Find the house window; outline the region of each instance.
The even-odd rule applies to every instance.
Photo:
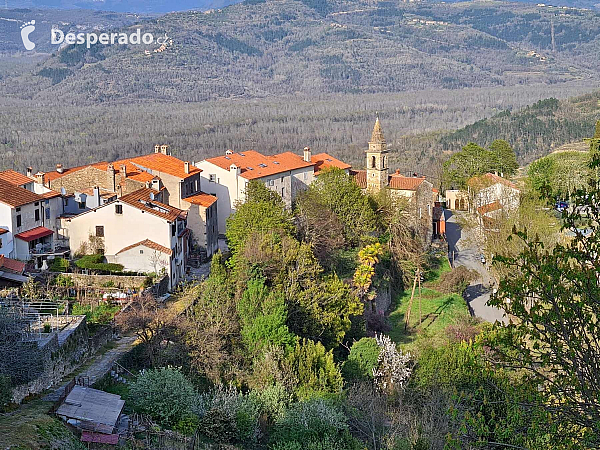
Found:
[[[139,251],[141,255],[142,253],[143,255],[144,251],[142,249]]]
[[[47,198],[44,202],[45,205],[48,205],[49,204],[49,200]]]
[[[375,168],[376,166],[376,157],[374,156],[372,156],[371,164],[371,168]]]
[[[20,212],[21,210],[20,206],[19,208],[18,206],[16,209],[16,212]]]
[[[429,215],[431,215],[431,205],[428,204],[427,206],[428,214]]]
[[[176,226],[177,225],[173,224],[171,226],[171,233],[173,237],[176,235]]]
[[[281,196],[284,197],[284,189],[286,188],[282,187],[281,192]]]
[[[81,201],[77,204],[79,204],[79,209],[85,209],[86,205],[86,203]]]
[[[209,181],[211,182],[215,182],[216,178],[216,174],[210,174],[209,177]]]
[[[419,208],[419,217],[421,220],[422,216],[422,208]]]
[[[99,248],[98,250],[97,248],[97,253],[100,255],[104,255],[104,250],[103,248]]]
[[[36,209],[35,212],[35,220],[36,222],[40,220],[40,213],[39,209]]]
[[[34,205],[35,206],[39,206],[39,202],[35,202]]]
[[[123,213],[123,209],[121,204],[116,204],[115,207],[115,213],[117,214],[121,214]]]
[[[45,211],[45,216],[48,221],[50,218],[50,208],[46,208]]]
[[[273,186],[274,184],[274,180],[269,180],[269,186]]]
[[[284,181],[284,177],[281,177],[281,183],[285,182]]]
[[[19,227],[21,226],[21,215],[17,215],[16,218],[16,226]]]
[[[96,226],[96,236],[99,237],[104,237],[104,226]]]
[[[0,239],[0,248],[2,248],[2,245],[3,243],[2,239]]]

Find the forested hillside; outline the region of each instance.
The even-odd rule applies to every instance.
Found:
[[[580,10],[560,10],[515,3],[465,3],[445,4],[350,1],[249,0],[243,3],[207,13],[199,12],[173,13],[140,23],[139,27],[157,37],[166,34],[174,41],[164,52],[146,55],[144,51],[156,49],[157,45],[95,46],[88,50],[81,46],[65,48],[34,70],[22,76],[4,80],[2,91],[7,95],[47,102],[59,97],[66,103],[89,104],[96,102],[141,100],[198,101],[219,98],[258,98],[293,94],[394,92],[419,89],[510,86],[540,82],[553,84],[576,80],[597,83],[600,77],[596,56],[600,47],[600,13]],[[552,20],[555,32],[554,52],[551,37]],[[122,28],[131,33],[136,27]]]

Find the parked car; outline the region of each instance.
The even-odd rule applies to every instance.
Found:
[[[481,254],[480,257],[481,263],[485,265],[486,263],[486,259],[484,254]]]
[[[555,209],[561,212],[568,208],[568,203],[565,201],[557,201],[555,205]]]

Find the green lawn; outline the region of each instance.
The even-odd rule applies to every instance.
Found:
[[[459,293],[443,294],[430,287],[422,287],[421,297],[417,288],[413,299],[408,328],[405,332],[405,320],[411,296],[411,288],[401,293],[396,298],[396,306],[389,316],[389,322],[392,328],[388,335],[405,350],[410,351],[416,349],[422,342],[445,341],[446,337],[444,331],[447,326],[462,318],[470,316],[466,302]],[[446,258],[441,258],[439,265],[428,271],[425,278],[428,286],[433,286],[442,274],[451,270]]]

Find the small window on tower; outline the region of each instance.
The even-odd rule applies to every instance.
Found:
[[[375,168],[376,166],[376,158],[377,157],[373,156],[372,155],[371,168]]]

